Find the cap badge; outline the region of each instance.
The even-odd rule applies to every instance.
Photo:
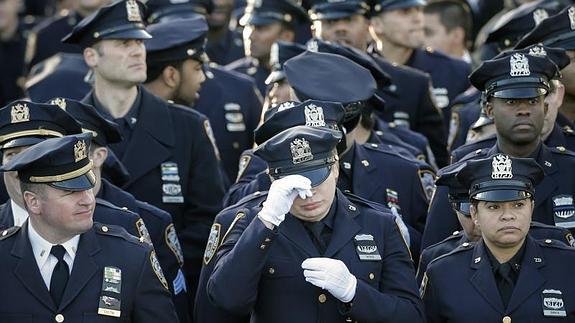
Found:
[[[66,110],[66,99],[62,98],[56,98],[54,99],[53,99],[49,102],[50,104],[59,106],[62,110]]]
[[[307,50],[311,52],[319,52],[318,45],[317,41],[316,40],[312,40],[308,42],[307,46]]]
[[[492,162],[492,172],[491,177],[494,179],[509,179],[513,178],[512,167],[512,162],[510,158],[505,155],[499,154],[494,156]]]
[[[87,158],[87,149],[86,144],[84,140],[79,140],[74,146],[74,150],[75,162],[77,162],[85,158]]]
[[[292,160],[293,164],[299,164],[308,161],[313,160],[313,155],[308,141],[304,138],[297,138],[290,143],[290,147],[292,156]]]
[[[129,0],[126,2],[127,20],[131,22],[142,22],[142,20],[138,4],[136,0]]]
[[[544,48],[540,46],[536,46],[531,48],[530,49],[528,55],[536,57],[546,57],[547,55],[547,54]]]
[[[326,125],[324,118],[323,108],[315,105],[316,104],[310,104],[305,106],[304,111],[306,122],[305,126],[318,127],[325,127]]]
[[[529,67],[529,62],[526,56],[518,53],[513,55],[510,58],[510,75],[514,77],[519,76],[529,76],[531,73]]]
[[[25,103],[23,104],[18,103],[18,104],[12,106],[11,111],[11,123],[13,123],[26,122],[30,120],[30,115],[28,106]]]
[[[535,23],[536,26],[540,24],[542,20],[543,20],[549,17],[548,12],[544,9],[541,8],[536,10],[533,13],[533,19]]]
[[[573,30],[575,30],[575,7],[570,7],[568,10],[568,15],[570,22],[570,28]]]
[[[280,104],[277,111],[279,112],[290,109],[294,107],[295,107],[295,103],[292,101],[287,101]]]

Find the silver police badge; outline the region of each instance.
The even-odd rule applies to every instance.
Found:
[[[182,249],[177,236],[173,222],[172,224],[168,225],[165,230],[165,239],[166,243],[170,249],[176,257],[178,262],[180,266],[183,266],[184,262],[184,258]]]
[[[307,44],[307,50],[311,52],[318,52],[319,50],[318,48],[318,44],[316,40],[310,40]]]
[[[549,17],[549,15],[547,11],[545,9],[539,8],[533,12],[533,19],[536,26],[540,24],[542,20],[543,20]]]
[[[512,167],[512,160],[508,156],[501,154],[497,154],[499,155],[494,156],[492,162],[492,171],[491,178],[496,179],[509,179],[513,178]]]
[[[304,107],[304,111],[306,122],[305,126],[316,127],[325,127],[326,125],[324,117],[323,108],[314,104],[309,104]]]
[[[214,223],[211,228],[210,233],[204,254],[203,260],[205,265],[209,264],[209,263],[215,254],[217,250],[219,242],[221,228],[221,224],[217,223]]]
[[[529,62],[526,56],[522,54],[518,53],[514,54],[510,57],[510,75],[514,77],[521,76],[528,76],[531,74],[529,66]]]
[[[282,103],[278,106],[277,112],[279,112],[290,109],[296,106],[295,102],[291,101],[287,101]]]
[[[11,109],[11,123],[13,123],[26,122],[30,120],[30,115],[29,108],[26,103],[22,104],[18,103],[18,104],[12,106]]]
[[[542,291],[543,311],[543,315],[546,317],[565,317],[567,316],[564,302],[562,297],[562,293],[560,290],[550,289],[546,289]]]
[[[568,10],[568,15],[570,22],[570,28],[573,30],[575,30],[575,7],[570,7]]]
[[[304,138],[297,138],[290,143],[290,147],[292,156],[292,160],[293,164],[299,164],[308,161],[313,160],[313,155],[308,141]]]
[[[547,54],[544,48],[540,46],[535,46],[531,48],[530,49],[528,55],[538,57],[546,57],[547,55]]]
[[[126,3],[126,7],[127,17],[128,21],[133,22],[142,22],[142,20],[139,8],[137,1],[133,0],[128,0]]]
[[[572,195],[559,195],[553,197],[553,207],[554,215],[560,218],[564,219],[572,217],[575,213],[575,207],[573,201],[574,200]]]

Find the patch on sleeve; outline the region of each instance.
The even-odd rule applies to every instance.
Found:
[[[239,162],[237,177],[236,179],[236,183],[240,180],[243,175],[243,174],[249,165],[252,158],[250,155],[242,155]]]
[[[168,284],[156,255],[155,251],[152,250],[150,254],[150,260],[152,267],[153,270],[159,280],[166,289],[169,290]]]
[[[177,259],[177,260],[179,264],[181,268],[184,264],[184,260],[183,251],[179,242],[175,229],[174,224],[171,224],[166,227],[165,232],[165,241],[166,243]]]
[[[205,120],[203,124],[204,124],[204,128],[205,132],[209,139],[213,147],[215,155],[218,160],[221,160],[219,150],[216,144],[216,140],[212,129],[209,120]]]
[[[434,194],[436,187],[435,182],[436,176],[434,172],[433,171],[424,169],[425,170],[418,170],[418,173],[420,178],[420,182],[422,189],[426,196],[428,201],[431,201],[431,199]]]
[[[569,246],[570,245],[571,247],[575,247],[575,239],[572,234],[571,232],[570,232],[565,235],[565,238]]]
[[[221,228],[221,224],[217,223],[214,223],[211,228],[210,233],[204,254],[203,260],[205,265],[208,265],[211,260],[215,254],[219,243],[220,234]]]
[[[178,272],[176,277],[173,282],[174,294],[174,295],[178,295],[181,291],[187,292],[187,289],[185,277],[181,269],[178,269]]]
[[[145,243],[153,247],[153,244],[149,232],[142,219],[138,219],[136,223],[136,227],[139,235],[140,241]]]

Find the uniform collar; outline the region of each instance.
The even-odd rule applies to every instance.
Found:
[[[118,118],[114,118],[110,113],[106,107],[102,104],[96,96],[94,91],[92,96],[93,98],[93,103],[96,109],[103,114],[106,119],[111,120],[118,122],[124,120],[130,129],[134,129],[138,119],[142,97],[142,92],[140,87],[138,85],[138,92],[136,98],[134,102],[126,114],[122,117]]]
[[[28,212],[17,204],[11,199],[10,200],[11,208],[14,221],[14,226],[22,226],[24,223],[28,218]]]
[[[39,268],[42,268],[48,259],[51,249],[55,245],[49,242],[39,235],[35,229],[30,221],[28,221],[28,234],[34,256]],[[61,244],[65,249],[67,253],[71,258],[73,264],[73,260],[75,257],[78,246],[80,235],[76,235],[65,242]]]
[[[525,254],[526,245],[526,241],[525,239],[520,249],[516,253],[508,262],[511,266],[512,270],[517,274],[521,268],[521,264]],[[485,253],[490,261],[493,272],[496,273],[499,266],[502,265],[495,257],[485,244]]]

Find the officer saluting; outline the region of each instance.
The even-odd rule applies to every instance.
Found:
[[[3,260],[0,264],[0,282],[3,287],[0,291],[0,321],[5,322],[22,322],[27,319],[40,322],[81,322],[91,317],[92,322],[106,322],[113,318],[128,322],[178,322],[169,292],[163,285],[165,280],[154,252],[150,246],[129,235],[121,227],[94,224],[92,217],[95,205],[95,200],[92,190],[95,181],[91,161],[88,156],[91,135],[84,134],[50,139],[29,148],[1,167],[1,171],[18,171],[24,199],[29,218],[22,227],[7,229],[0,234],[0,256]]]
[[[254,153],[267,161],[273,181],[263,207],[251,209],[257,214],[251,222],[240,219],[231,230],[217,253],[215,269],[208,283],[208,295],[215,304],[236,314],[252,314],[251,322],[317,322],[320,317],[327,322],[362,321],[395,322],[419,322],[423,320],[420,300],[417,295],[413,267],[405,244],[392,216],[351,203],[336,187],[338,172],[336,146],[341,139],[341,132],[329,129],[298,126],[281,132],[258,147]]]
[[[551,239],[536,241],[528,233],[534,206],[534,188],[544,177],[543,169],[532,158],[514,158],[501,153],[488,158],[472,160],[456,175],[468,188],[471,200],[470,210],[473,221],[481,229],[482,239],[475,247],[463,246],[431,263],[423,280],[422,293],[429,322],[522,322],[573,321],[575,317],[575,286],[565,283],[575,269],[575,250]],[[451,286],[458,286],[458,293],[452,293]]]

